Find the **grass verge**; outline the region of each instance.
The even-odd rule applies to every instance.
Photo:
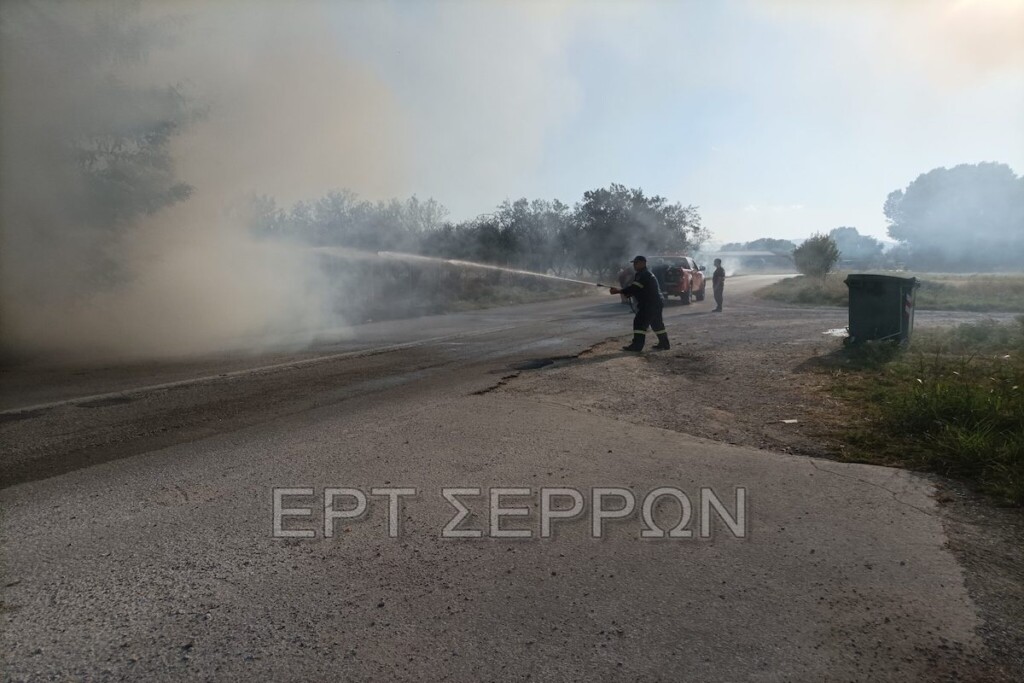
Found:
[[[942,331],[929,331],[919,334],[909,349],[903,350],[889,344],[870,344],[840,351],[833,357],[833,392],[850,406],[854,414],[838,435],[849,447],[846,459],[877,464],[906,466],[969,481],[1006,504],[1024,506],[1024,315],[1014,325],[991,322],[962,325]]]
[[[921,283],[917,292],[916,303],[918,308],[936,310],[996,311],[1024,312],[1024,276],[1014,275],[976,275],[970,276],[939,274],[914,274],[902,273],[890,273],[902,277],[917,277]],[[839,272],[828,275],[824,280],[800,276],[785,279],[761,289],[756,293],[760,297],[785,303],[830,306],[848,306],[848,290],[844,282],[848,272]]]

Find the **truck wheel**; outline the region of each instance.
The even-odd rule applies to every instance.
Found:
[[[701,289],[697,291],[695,298],[697,302],[704,301],[705,295],[706,283],[703,283]]]
[[[680,294],[680,303],[683,305],[690,305],[691,301],[691,294],[689,290]]]

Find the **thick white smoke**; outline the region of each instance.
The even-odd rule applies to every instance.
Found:
[[[5,3],[2,8],[3,36],[0,147],[2,154],[2,303],[4,348],[17,354],[116,357],[188,354],[228,348],[255,348],[284,339],[298,340],[339,323],[331,314],[341,283],[324,281],[309,251],[252,239],[239,207],[250,193],[267,193],[285,201],[346,186],[373,198],[402,190],[402,119],[385,88],[341,55],[317,4],[305,3],[281,11],[278,3],[137,3],[112,1]],[[85,162],[82,155],[110,148],[130,161],[124,176],[103,175],[106,161]],[[157,131],[163,121],[174,124],[166,145],[137,145],[138,131]],[[191,197],[170,205],[162,199],[179,181],[192,186]],[[105,178],[101,190],[91,183],[86,167]],[[166,159],[138,158],[154,150],[164,150]]]

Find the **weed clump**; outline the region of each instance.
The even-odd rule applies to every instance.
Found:
[[[947,331],[921,334],[909,349],[901,352],[893,345],[867,345],[846,350],[851,360],[837,390],[854,399],[868,412],[868,424],[846,434],[856,451],[856,459],[910,466],[978,483],[982,489],[1011,504],[1024,505],[1024,315],[1014,324],[987,322],[960,325]]]

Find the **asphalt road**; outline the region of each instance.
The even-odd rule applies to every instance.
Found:
[[[0,428],[3,439],[3,651],[5,680],[129,679],[262,680],[936,680],[982,672],[985,652],[975,633],[979,618],[944,533],[929,480],[900,470],[845,464],[737,447],[595,415],[584,409],[490,392],[518,369],[540,366],[547,358],[572,357],[613,335],[628,336],[629,318],[615,298],[588,298],[362,326],[307,349],[249,356],[69,368],[26,366],[5,371]],[[687,538],[642,538],[644,496],[661,486],[679,489],[692,506]],[[356,488],[368,497],[364,517],[334,520],[332,537],[324,537],[324,488]],[[554,520],[552,537],[542,538],[542,488],[580,491],[584,509],[576,520]],[[636,497],[633,515],[597,523],[604,537],[594,538],[594,500],[601,487],[628,489]],[[460,495],[471,512],[459,527],[479,532],[479,539],[441,537],[456,508],[440,493],[444,487],[480,488],[480,496]],[[709,303],[670,307],[665,320],[678,345],[684,343],[688,316],[709,315]],[[279,508],[308,508],[308,516],[281,514],[278,533],[311,532],[314,538],[275,537],[275,488],[311,488],[314,493],[282,497]],[[747,295],[766,279],[750,277],[729,281],[730,304],[753,307]],[[501,508],[519,508],[494,527],[487,495],[499,487],[529,490],[496,499]],[[662,497],[650,514],[667,529],[679,519],[680,503]],[[389,497],[373,489],[416,489],[398,505],[396,538],[390,535]],[[821,331],[842,324],[843,312],[824,311]],[[351,507],[358,499],[341,495],[332,509]],[[624,401],[643,394],[643,387],[624,387]],[[500,537],[510,528],[526,531],[529,538]],[[602,507],[611,511],[624,501],[609,495]],[[563,491],[553,510],[572,502]],[[732,324],[727,311],[714,324]]]

